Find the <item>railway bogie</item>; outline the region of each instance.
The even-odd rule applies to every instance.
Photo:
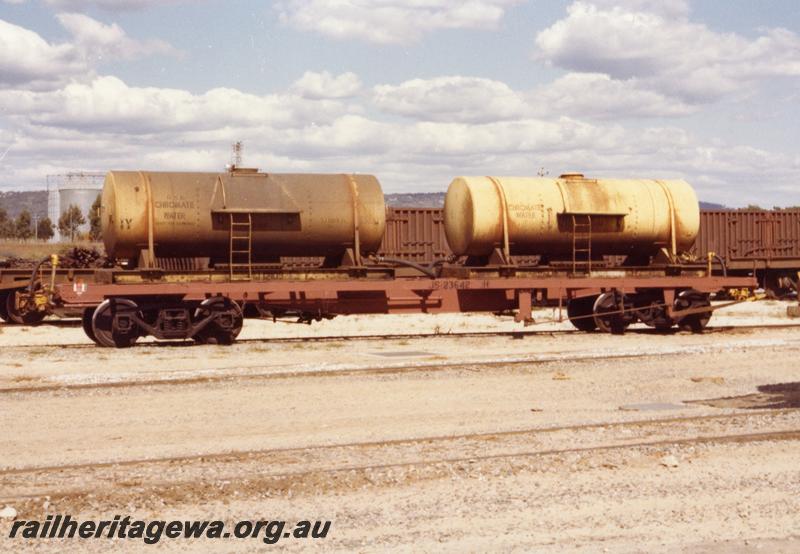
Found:
[[[582,331],[591,331],[598,330],[614,334],[620,334],[632,324],[639,322],[661,331],[667,331],[677,326],[679,330],[699,333],[707,326],[713,311],[710,301],[710,294],[690,288],[670,292],[674,299],[671,303],[666,301],[664,291],[660,289],[643,289],[627,295],[616,289],[597,294],[577,297],[569,300],[567,307],[568,318],[575,328]]]
[[[133,346],[140,337],[151,336],[161,340],[191,339],[200,344],[232,344],[242,330],[244,318],[241,306],[225,297],[212,297],[199,302],[181,302],[169,297],[164,298],[148,297],[139,303],[131,299],[114,297],[103,300],[95,309],[87,308],[84,312],[82,323],[86,335],[100,346],[121,348]]]

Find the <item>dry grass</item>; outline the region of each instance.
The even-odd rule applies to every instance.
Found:
[[[101,252],[104,252],[103,242],[79,241],[72,243],[51,243],[39,241],[0,240],[0,258],[7,257],[14,257],[28,259],[40,259],[54,253],[59,253],[73,247],[78,246],[86,248],[95,248]]]

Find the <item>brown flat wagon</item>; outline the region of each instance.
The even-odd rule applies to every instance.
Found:
[[[552,302],[564,307],[575,328],[619,333],[636,320],[661,330],[676,326],[700,332],[711,316],[710,294],[730,288],[753,288],[753,278],[713,276],[702,266],[679,265],[620,269],[575,274],[567,268],[504,266],[467,267],[455,264],[440,264],[426,276],[399,276],[393,268],[378,264],[335,269],[301,268],[279,271],[255,268],[247,276],[216,272],[168,272],[148,270],[96,270],[91,279],[56,283],[49,299],[55,312],[82,310],[85,333],[101,346],[130,347],[140,336],[151,335],[161,339],[191,339],[203,343],[231,343],[241,330],[247,310],[265,317],[294,317],[307,322],[340,315],[363,314],[440,313],[487,312],[513,314],[516,321],[531,323],[533,306]]]

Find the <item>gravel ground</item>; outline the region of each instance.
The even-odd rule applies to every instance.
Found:
[[[332,520],[327,539],[283,539],[277,546],[290,551],[314,548],[335,551],[422,551],[797,552],[800,548],[800,438],[800,375],[795,362],[800,354],[800,327],[728,329],[728,326],[787,325],[785,303],[769,302],[735,306],[714,316],[714,328],[701,335],[633,332],[618,336],[558,332],[564,324],[541,325],[543,332],[520,339],[503,336],[414,338],[270,343],[267,337],[482,331],[519,328],[491,316],[410,316],[341,318],[313,328],[248,321],[242,338],[253,339],[230,347],[145,345],[121,352],[88,347],[79,327],[61,324],[29,329],[0,326],[0,510],[7,505],[18,520],[67,513],[80,518],[111,519],[116,513],[147,519],[239,519]],[[108,550],[109,541],[8,540],[14,517],[0,517],[0,549],[10,551]],[[252,551],[267,547],[261,540],[160,540],[160,549],[180,551]],[[115,548],[151,550],[139,540],[115,541]]]

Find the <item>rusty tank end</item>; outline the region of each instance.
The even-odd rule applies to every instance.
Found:
[[[508,247],[510,255],[544,255],[554,257],[569,257],[572,253],[576,233],[585,238],[591,226],[592,255],[652,255],[663,249],[674,254],[690,249],[699,230],[699,204],[693,188],[683,180],[616,179],[588,179],[580,174],[565,174],[558,178],[496,177],[457,177],[451,183],[445,198],[444,223],[448,243],[456,255],[487,256],[496,248]]]
[[[120,259],[134,259],[151,245],[156,257],[208,257],[214,260],[228,260],[232,249],[246,243],[249,234],[253,262],[274,260],[281,256],[338,256],[357,243],[362,254],[378,251],[385,228],[385,204],[379,181],[370,175],[324,174],[283,174],[261,173],[256,170],[239,169],[223,173],[207,173],[112,171],[107,174],[103,190],[101,211],[103,238],[108,255]]]

